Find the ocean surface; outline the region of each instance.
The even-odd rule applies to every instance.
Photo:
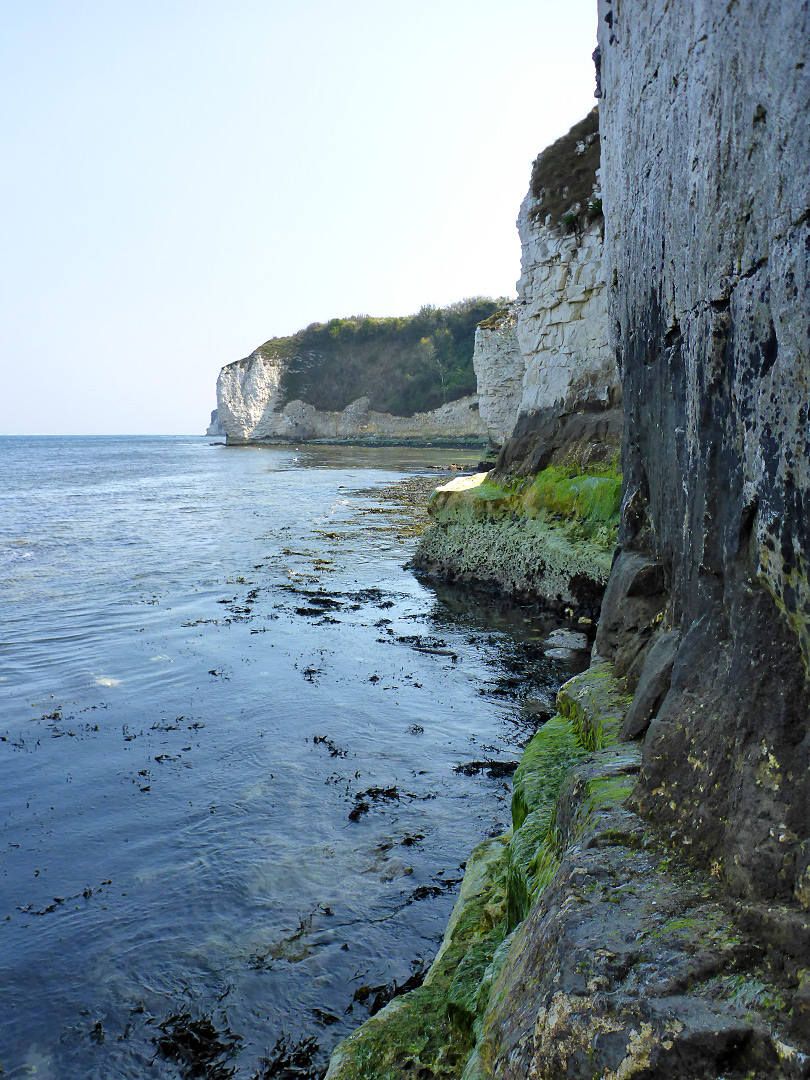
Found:
[[[442,937],[471,847],[509,825],[510,770],[564,678],[585,664],[545,658],[542,642],[555,625],[548,615],[421,584],[405,566],[416,544],[407,512],[374,492],[449,461],[475,463],[475,452],[335,447],[233,448],[191,437],[2,437],[0,506],[0,1063],[3,1079],[317,1076],[335,1043],[427,967]]]

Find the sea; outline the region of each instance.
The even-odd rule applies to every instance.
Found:
[[[557,686],[587,662],[587,657],[547,658],[544,643],[557,623],[549,612],[418,579],[407,566],[417,543],[411,510],[389,494],[410,477],[446,478],[449,465],[475,467],[476,451],[355,447],[230,447],[202,437],[42,437],[0,437],[0,764],[0,1065],[3,1079],[319,1077],[337,1041],[423,976],[442,938],[472,847],[508,828],[512,773],[524,745],[550,711]]]

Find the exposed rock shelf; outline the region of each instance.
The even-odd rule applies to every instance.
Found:
[[[571,605],[581,617],[594,616],[609,575],[616,536],[622,479],[614,472],[569,475],[551,466],[532,479],[503,484],[483,473],[450,481],[432,495],[427,510],[435,526],[423,535],[413,563],[417,570],[432,575],[498,589],[516,596],[532,596],[562,607]]]

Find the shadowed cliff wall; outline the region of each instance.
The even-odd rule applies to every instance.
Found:
[[[758,911],[769,935],[795,955],[808,955],[807,922],[790,914],[810,907],[810,704],[806,674],[810,657],[810,161],[810,4],[744,0],[738,3],[673,5],[665,0],[600,0],[602,175],[606,226],[605,269],[610,291],[611,332],[623,385],[625,424],[623,455],[624,490],[619,556],[608,588],[597,647],[649,695],[629,734],[645,734],[640,805],[657,825],[706,864],[740,896],[784,903],[782,915]],[[647,685],[668,665],[648,650],[666,634],[672,685],[660,704]]]

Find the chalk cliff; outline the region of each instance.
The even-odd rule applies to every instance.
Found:
[[[387,439],[416,441],[435,440],[484,441],[488,430],[480,416],[477,395],[468,395],[430,411],[402,417],[373,410],[368,397],[357,398],[340,411],[318,409],[308,402],[297,399],[285,403],[282,382],[285,371],[285,360],[256,352],[245,359],[226,366],[221,372],[217,384],[218,418],[227,435],[228,442],[235,444],[270,440]]]
[[[507,446],[498,467],[501,473],[530,475],[549,464],[573,459],[585,466],[614,456],[620,442],[621,390],[617,366],[608,331],[607,290],[603,269],[603,223],[600,185],[598,116],[596,109],[565,136],[544,151],[533,164],[531,187],[520,209],[517,225],[521,242],[521,276],[517,284],[518,300],[482,323],[476,331],[474,360],[482,416],[493,442]]]
[[[470,486],[468,511],[496,529],[467,535],[480,547],[505,526],[486,502],[514,503],[534,486],[547,489],[554,465],[576,441],[560,435],[578,417],[607,416],[623,398],[622,488],[616,552],[604,597],[591,668],[560,690],[557,715],[539,728],[515,773],[511,831],[475,850],[441,950],[421,992],[398,999],[338,1049],[329,1080],[441,1075],[473,1080],[796,1080],[810,1077],[810,379],[810,3],[743,0],[728,4],[673,5],[669,0],[599,0],[600,123],[609,339],[622,381],[599,400],[600,380],[584,379],[584,400],[553,398],[504,446],[497,473]],[[567,511],[550,491],[548,507],[573,524],[577,476]],[[436,500],[444,513],[464,493],[448,490]],[[581,425],[579,445],[599,442]],[[509,468],[536,479],[510,483]],[[447,562],[468,557],[462,545]]]
[[[225,436],[226,433],[219,420],[218,410],[214,409],[211,413],[210,421],[205,434],[208,436]]]
[[[610,334],[620,367],[624,403],[623,492],[617,551],[604,599],[589,679],[616,694],[613,734],[569,772],[551,814],[529,843],[541,883],[501,962],[492,959],[493,986],[473,1025],[476,1041],[464,1078],[797,1078],[810,1076],[810,711],[808,640],[810,312],[810,184],[810,5],[743,1],[727,5],[672,5],[666,0],[599,0],[599,27],[605,280],[609,283]],[[525,798],[516,774],[512,848],[525,828]],[[577,695],[582,716],[600,715],[599,699],[590,692]],[[534,757],[553,746],[546,726],[529,746]]]
[[[517,310],[514,304],[510,304],[476,327],[473,358],[481,416],[485,424],[491,441],[499,447],[512,434],[520,408],[523,389],[523,379],[526,365],[520,347],[517,330]]]
[[[621,391],[618,371],[608,332],[607,293],[603,268],[603,221],[600,183],[598,114],[596,109],[567,134],[540,154],[533,165],[530,189],[521,206],[517,223],[521,244],[521,276],[517,284],[516,318],[518,345],[523,364],[522,386],[516,421],[498,464],[499,473],[530,475],[551,464],[574,464],[585,467],[614,457],[619,446],[621,427]]]
[[[486,441],[487,427],[479,412],[473,357],[475,326],[503,306],[506,301],[475,297],[441,308],[426,306],[410,317],[374,318],[362,315],[312,324],[294,335],[268,340],[246,358],[223,367],[217,382],[217,415],[230,443],[319,439],[397,441]]]

